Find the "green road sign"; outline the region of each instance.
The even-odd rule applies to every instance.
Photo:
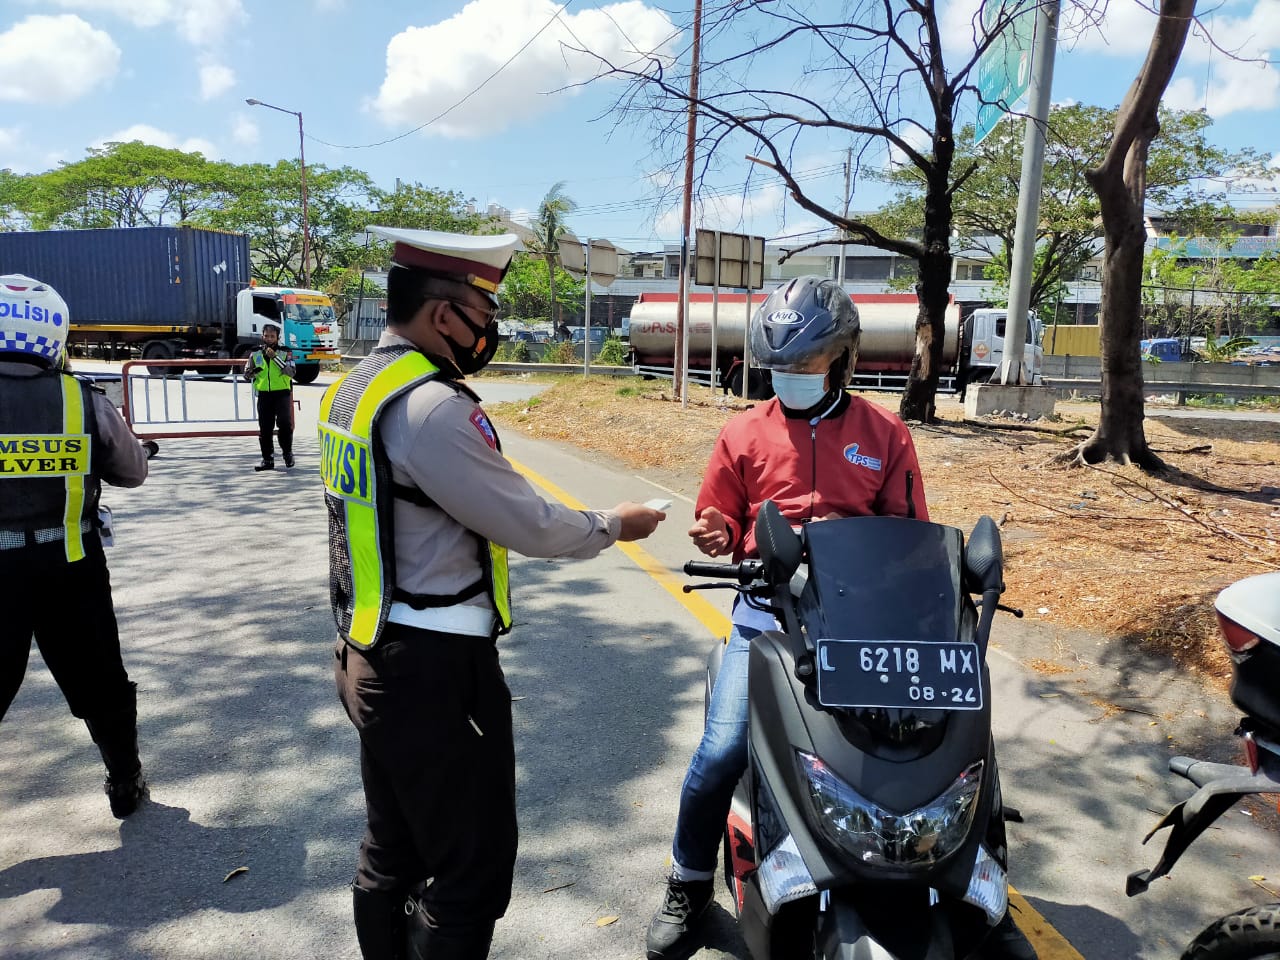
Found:
[[[983,0],[981,15],[984,37],[999,31],[999,35],[980,57],[977,66],[977,84],[982,101],[979,107],[975,131],[975,144],[981,142],[995,127],[1000,120],[1026,92],[1030,78],[1036,7],[1034,0]]]

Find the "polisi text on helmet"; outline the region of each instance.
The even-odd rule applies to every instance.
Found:
[[[0,318],[11,317],[41,323],[50,323],[56,327],[60,327],[64,319],[60,312],[47,310],[43,307],[31,305],[30,301],[25,301],[21,307],[15,303],[10,303],[0,300]]]

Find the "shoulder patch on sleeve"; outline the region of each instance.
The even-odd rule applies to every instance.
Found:
[[[497,439],[496,432],[481,408],[477,407],[473,412],[469,418],[471,423],[482,435],[489,446],[494,449],[497,449]]]

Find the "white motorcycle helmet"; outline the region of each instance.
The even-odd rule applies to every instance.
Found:
[[[7,359],[13,355],[29,357],[44,361],[50,366],[58,366],[62,361],[69,330],[69,312],[66,302],[51,286],[21,274],[0,275],[0,359]]]

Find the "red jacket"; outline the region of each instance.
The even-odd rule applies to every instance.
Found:
[[[735,562],[757,553],[753,525],[761,503],[773,499],[783,515],[794,522],[825,517],[871,515],[908,516],[908,485],[917,519],[929,519],[916,451],[906,425],[891,413],[859,397],[847,395],[835,412],[817,421],[787,417],[776,398],[731,419],[721,431],[702,482],[695,509],[695,517],[708,505],[717,507],[726,519]]]

